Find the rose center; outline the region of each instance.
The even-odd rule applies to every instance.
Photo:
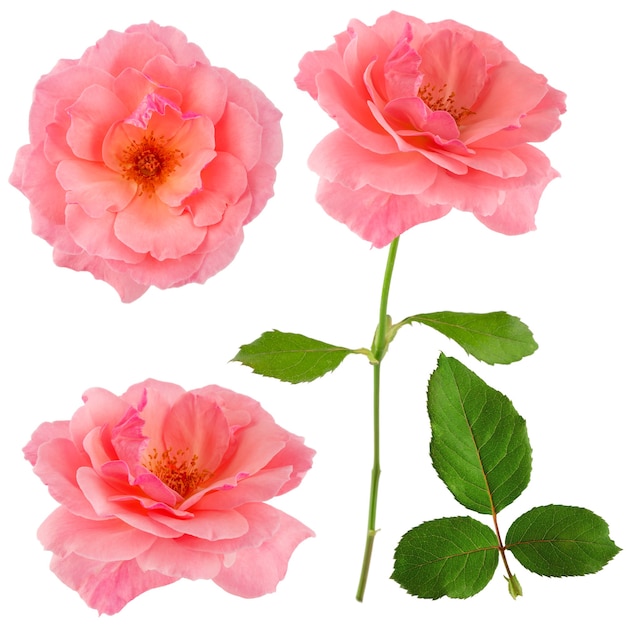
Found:
[[[184,498],[195,491],[202,482],[210,475],[209,471],[197,467],[198,456],[195,454],[189,458],[189,449],[175,451],[171,448],[160,453],[154,447],[153,452],[148,454],[148,461],[143,465],[165,484]]]
[[[155,137],[153,131],[142,138],[140,142],[134,140],[124,149],[120,163],[125,178],[138,184],[140,191],[140,196],[144,192],[151,196],[157,187],[164,183],[179,165],[181,160],[184,156],[180,150],[169,147],[164,137]]]
[[[447,83],[438,88],[430,83],[428,83],[419,87],[417,96],[433,111],[444,111],[450,114],[453,118],[458,126],[467,117],[476,113],[465,107],[456,107],[456,95],[454,91],[448,90]]]

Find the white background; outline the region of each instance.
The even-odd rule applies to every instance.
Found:
[[[39,624],[53,617],[81,626],[97,623],[97,615],[48,571],[49,556],[36,539],[36,527],[56,506],[20,452],[39,422],[71,418],[86,387],[102,386],[118,393],[150,376],[191,388],[217,383],[258,399],[282,426],[301,435],[318,451],[313,468],[299,489],[272,502],[313,528],[318,535],[298,547],[277,593],[253,601],[230,596],[209,581],[183,581],[142,594],[116,616],[99,621],[121,624],[382,624],[577,623],[617,624],[622,613],[626,558],[622,553],[600,574],[574,579],[545,579],[528,572],[510,558],[526,595],[514,602],[508,595],[501,565],[485,591],[470,600],[421,600],[407,596],[390,578],[393,549],[403,532],[429,518],[467,514],[436,477],[428,456],[429,429],[425,406],[425,385],[441,349],[471,365],[488,383],[507,394],[527,421],[534,459],[531,486],[499,516],[504,531],[517,516],[534,506],[552,503],[586,506],[605,518],[618,545],[626,547],[624,508],[624,237],[624,46],[616,3],[602,0],[589,4],[531,0],[515,6],[500,1],[322,0],[303,2],[202,0],[99,2],[56,0],[49,2],[14,2],[2,12],[2,125],[0,179],[7,180],[17,148],[28,141],[27,118],[33,86],[61,58],[77,58],[107,31],[153,20],[182,29],[213,61],[256,83],[283,112],[284,152],[273,199],[246,231],[246,241],[232,265],[205,284],[164,291],[152,289],[134,304],[122,304],[109,285],[52,264],[50,246],[31,234],[27,199],[3,182],[0,238],[2,301],[2,540],[1,595],[6,624]],[[569,95],[562,128],[543,147],[563,177],[550,184],[541,201],[535,232],[514,239],[489,231],[470,215],[458,213],[413,229],[401,239],[389,308],[393,318],[439,310],[482,311],[505,310],[520,317],[532,328],[541,349],[518,365],[492,367],[471,361],[457,346],[426,327],[402,329],[383,367],[382,475],[377,537],[365,604],[354,601],[364,537],[371,462],[370,367],[364,357],[351,356],[334,374],[307,385],[293,386],[257,376],[231,360],[240,345],[275,327],[355,348],[369,345],[376,323],[379,292],[386,256],[328,217],[314,201],[316,179],[305,164],[314,144],[335,126],[315,102],[293,84],[299,59],[309,50],[326,48],[354,16],[369,24],[392,8],[431,21],[451,18],[496,35],[527,64]]]

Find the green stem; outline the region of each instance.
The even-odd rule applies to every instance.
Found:
[[[388,346],[388,332],[387,309],[391,279],[398,247],[399,237],[391,242],[389,249],[387,263],[382,286],[378,326],[375,334],[372,351],[377,362],[373,366],[374,370],[373,387],[373,443],[374,451],[371,478],[367,534],[362,566],[356,598],[359,602],[363,601],[376,531],[376,515],[380,469],[380,377],[381,363]]]

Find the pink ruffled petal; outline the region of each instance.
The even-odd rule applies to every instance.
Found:
[[[283,494],[293,489],[299,485],[306,473],[312,466],[312,461],[316,451],[309,448],[304,445],[304,439],[295,435],[290,435],[286,445],[266,466],[266,469],[284,467],[290,467],[290,471],[289,480],[284,483],[277,495]]]
[[[51,569],[63,583],[78,592],[87,605],[101,613],[112,615],[118,612],[131,600],[147,590],[175,582],[177,578],[167,576],[155,571],[143,571],[134,560],[104,563],[87,559],[74,554],[70,554],[64,558],[53,556],[51,563]]]
[[[192,65],[196,63],[208,63],[208,60],[198,45],[189,42],[184,34],[179,30],[170,26],[163,27],[152,21],[147,24],[135,25],[130,27],[125,31],[128,33],[144,33],[166,47],[168,53],[174,60],[177,63],[184,66]]]
[[[46,126],[55,117],[54,112],[59,101],[74,101],[80,96],[84,89],[92,85],[99,85],[107,89],[111,88],[113,80],[109,74],[99,68],[78,65],[73,61],[42,77],[35,87],[35,97],[29,118],[29,127],[31,143],[36,144],[44,139]]]
[[[183,388],[176,384],[159,381],[152,379],[147,379],[146,381],[132,385],[121,397],[139,411],[144,421],[143,434],[153,446],[165,449],[166,445],[163,435],[163,425],[176,401],[186,392]]]
[[[447,111],[431,111],[420,98],[413,97],[394,100],[384,107],[384,114],[387,119],[392,118],[396,124],[400,123],[418,131],[432,135],[440,139],[441,143],[448,142],[458,138],[460,133],[453,117]],[[399,131],[398,134],[405,137],[409,136],[407,132]]]
[[[255,419],[235,438],[236,446],[231,443],[232,448],[228,457],[215,474],[215,479],[225,479],[229,477],[235,477],[240,474],[252,475],[266,466],[274,456],[284,448],[289,437],[288,433],[279,427],[274,422],[257,417],[265,412],[259,407],[254,413]]]
[[[183,280],[174,284],[174,286],[179,286],[191,282],[203,283],[209,278],[213,276],[226,267],[232,262],[243,242],[243,231],[240,231],[233,235],[225,239],[220,232],[216,238],[218,242],[217,246],[213,244],[213,229],[209,227],[206,241],[206,248],[211,253],[201,257],[201,264],[196,271]],[[202,245],[200,251],[205,249]]]
[[[489,70],[487,82],[478,100],[473,104],[472,109],[476,113],[465,119],[466,123],[462,130],[461,137],[466,144],[478,141],[496,132],[506,128],[519,126],[524,115],[538,105],[547,93],[547,81],[544,76],[537,74],[527,67],[519,63],[504,63]]]
[[[84,90],[80,96],[67,110],[71,120],[67,135],[67,142],[76,157],[93,161],[102,161],[102,142],[112,124],[124,118],[128,112],[125,106],[113,92],[99,85],[91,85]]]
[[[84,464],[93,468],[100,477],[102,477],[102,466],[111,462],[115,457],[115,452],[110,441],[110,428],[109,425],[94,429],[86,435],[83,441],[83,446],[86,453],[89,457],[89,463]],[[128,467],[126,463],[122,462],[124,469],[124,483],[127,483]]]
[[[162,438],[166,449],[183,450],[190,461],[192,457],[197,457],[197,467],[213,475],[220,465],[229,447],[231,434],[229,426],[219,406],[211,399],[206,398],[202,393],[186,393],[178,399],[164,420],[162,426]]]
[[[122,302],[128,303],[135,300],[145,293],[150,285],[150,281],[146,280],[143,284],[136,282],[125,270],[126,264],[122,263],[122,272],[112,267],[113,263],[90,255],[83,251],[76,253],[66,252],[57,247],[53,252],[53,260],[58,266],[70,268],[77,271],[89,271],[97,279],[107,282],[118,292]]]
[[[38,458],[33,470],[47,486],[50,494],[53,498],[74,514],[86,519],[98,519],[97,514],[87,500],[77,484],[76,475],[79,467],[90,464],[87,455],[78,451],[71,441],[67,439],[54,439],[41,445],[38,451]]]
[[[473,143],[474,147],[498,148],[503,149],[518,146],[526,142],[537,142],[545,140],[560,127],[561,123],[558,116],[566,112],[565,99],[565,94],[548,86],[548,91],[546,95],[536,107],[521,118],[519,127],[509,127]]]
[[[364,69],[370,67],[371,88],[380,95],[384,94],[385,82],[385,62],[394,46],[398,43],[396,39],[392,47],[380,37],[378,33],[358,20],[352,19],[348,26],[349,40],[343,51],[343,59],[350,83],[361,97],[373,96],[372,91],[368,90],[363,80],[365,74]],[[401,39],[407,36],[409,32],[402,32],[397,35]]]
[[[473,110],[474,105],[487,80],[487,67],[484,56],[481,51],[466,34],[449,30],[442,30],[432,35],[420,48],[422,59],[420,70],[424,74],[421,88],[428,84],[432,85],[437,95],[445,100],[450,96],[452,100],[450,106],[460,111],[464,109]]]
[[[172,539],[183,534],[163,524],[148,516],[144,507],[136,506],[136,498],[118,501],[113,498],[120,495],[119,491],[110,486],[96,474],[92,468],[82,466],[77,473],[77,483],[98,515],[102,518],[115,517],[132,527],[154,536]]]
[[[206,229],[194,227],[192,216],[186,212],[179,215],[173,215],[168,206],[155,195],[151,197],[144,194],[138,196],[121,212],[117,214],[114,229],[115,234],[118,239],[135,251],[141,253],[148,253],[155,259],[162,261],[169,259],[179,260],[194,252],[206,237]]]
[[[421,20],[412,16],[403,14],[392,10],[391,12],[378,18],[374,27],[379,37],[390,46],[396,46],[400,32],[404,36],[404,31],[408,28],[410,29],[412,46],[419,50],[424,41],[432,34],[435,24],[427,24]]]
[[[218,575],[213,579],[215,583],[230,593],[247,598],[257,597],[275,591],[278,583],[283,579],[286,573],[289,559],[295,549],[304,539],[314,536],[312,531],[295,519],[279,510],[280,524],[278,531],[267,542],[263,543],[260,547],[240,550],[234,554],[234,563],[229,567],[224,567]],[[259,516],[263,517],[263,509],[268,505],[256,504]]]
[[[126,417],[111,429],[111,444],[116,453],[119,460],[124,461],[132,471],[135,471],[136,466],[140,465],[143,454],[149,442],[143,431],[145,422],[139,414],[133,410],[127,413]]]
[[[177,89],[184,97],[180,104],[181,108],[194,114],[206,117],[215,123],[222,117],[227,100],[228,93],[226,84],[218,69],[203,63],[182,67],[169,58],[161,55],[152,59],[146,64],[144,71],[153,80],[161,85],[168,85]]]
[[[447,201],[458,210],[477,213],[479,212],[484,215],[492,214],[496,209],[503,196],[503,191],[498,187],[501,180],[474,170],[470,170],[463,176],[454,176],[442,170],[438,174],[436,181],[422,196],[422,200],[427,203],[436,205]]]
[[[34,431],[28,444],[23,448],[23,452],[26,459],[34,466],[37,461],[39,447],[44,444],[54,439],[69,439],[70,435],[69,426],[71,422],[67,421],[44,422]]]
[[[543,153],[531,146],[521,146],[515,150],[519,157],[524,158],[528,168],[528,173],[520,184],[506,191],[505,197],[494,213],[490,215],[475,215],[479,220],[491,229],[504,234],[511,235],[523,234],[535,229],[535,216],[540,198],[547,184],[559,175],[551,166]]]
[[[131,385],[127,391],[121,395],[121,398],[140,411],[147,423],[144,427],[144,434],[152,439],[150,427],[161,424],[167,414],[178,398],[187,392],[179,385],[152,379],[148,379],[142,382]]]
[[[149,500],[156,502],[161,502],[170,507],[175,507],[179,505],[182,499],[178,494],[168,487],[158,478],[152,474],[146,471],[138,476],[133,483],[136,486],[140,487]]]
[[[299,63],[299,72],[295,79],[297,87],[303,91],[307,91],[312,98],[317,100],[319,96],[317,83],[317,79],[324,71],[328,71],[338,75],[345,82],[348,78],[342,59],[335,44],[327,50],[315,51],[306,53]]]
[[[393,100],[398,98],[415,97],[422,79],[422,58],[410,44],[412,33],[408,23],[402,36],[385,61],[384,75],[385,87],[385,93],[388,100]]]
[[[152,58],[158,55],[168,53],[168,47],[149,33],[128,29],[125,33],[110,31],[93,46],[87,49],[79,61],[80,66],[102,69],[115,78],[128,67],[140,69]]]
[[[180,258],[159,260],[149,255],[140,263],[131,265],[121,261],[109,260],[108,264],[112,270],[141,285],[147,286],[152,285],[162,289],[183,285],[193,281],[198,282],[193,278],[202,266],[203,262],[212,262],[217,260],[204,257],[198,249],[198,254],[188,254]]]
[[[324,71],[316,78],[319,92],[319,104],[329,115],[335,119],[340,129],[365,148],[380,153],[396,152],[396,142],[385,132],[381,128],[372,114],[366,100],[359,98],[352,86],[333,72]]]
[[[145,253],[136,252],[121,242],[115,235],[114,227],[117,214],[106,211],[99,217],[91,217],[83,211],[82,207],[77,204],[71,204],[66,207],[66,227],[75,242],[89,255],[134,264],[139,263],[146,257]]]
[[[350,189],[357,190],[369,185],[383,192],[401,195],[419,194],[431,185],[438,171],[434,164],[417,153],[398,152],[391,154],[381,155],[363,148],[340,131],[335,131],[321,141],[310,156],[309,165],[321,177]]]
[[[88,216],[96,218],[102,217],[107,210],[119,211],[124,209],[134,199],[136,192],[136,184],[124,179],[119,173],[110,169],[103,164],[82,160],[67,160],[61,162],[57,168],[57,177],[58,181],[66,191],[65,198],[67,203],[79,205]]]
[[[215,146],[217,151],[230,153],[239,159],[248,170],[258,163],[261,153],[263,130],[260,124],[254,120],[248,111],[235,104],[229,102],[225,109],[224,114],[215,128]]]
[[[18,151],[14,168],[9,181],[30,199],[33,232],[47,241],[52,245],[60,245],[66,250],[76,249],[64,228],[66,203],[64,190],[60,186],[55,174],[55,168],[46,160],[41,144],[35,148],[31,146],[25,146]]]
[[[472,169],[483,172],[502,179],[514,178],[522,176],[526,173],[526,165],[523,160],[517,157],[514,151],[502,150],[478,149],[470,156],[460,155],[456,155],[455,159]]]
[[[156,537],[137,530],[116,519],[98,520],[90,520],[75,516],[61,506],[49,516],[40,527],[38,531],[38,537],[45,549],[53,552],[59,557],[63,558],[72,553],[85,558],[105,562],[109,562],[132,559],[151,547],[157,541]]]
[[[107,390],[100,388],[91,388],[84,393],[82,397],[84,405],[75,412],[70,423],[70,430],[73,442],[79,450],[82,449],[82,443],[88,433],[105,425],[115,425],[125,416],[131,407],[127,402]]]
[[[155,194],[170,207],[178,207],[183,204],[186,198],[202,190],[202,170],[215,159],[216,153],[214,149],[214,128],[212,123],[207,117],[193,119],[186,122],[176,135],[172,137],[171,143],[182,155],[180,163],[166,181],[155,190]]]
[[[237,512],[247,521],[248,531],[233,538],[223,538],[212,541],[205,541],[197,537],[186,535],[176,541],[192,550],[217,554],[226,555],[228,564],[233,562],[234,556],[239,550],[259,547],[271,540],[274,535],[279,531],[281,522],[281,512],[273,507],[255,502],[249,502],[237,507]]]
[[[426,204],[417,195],[395,195],[368,187],[364,187],[355,191],[338,184],[321,179],[317,191],[316,198],[326,212],[375,246],[381,248],[389,244],[394,239],[413,226],[443,217],[451,210],[452,206],[443,204]]]
[[[232,539],[244,536],[249,531],[249,524],[245,517],[235,510],[224,510],[210,511],[194,510],[193,516],[183,519],[160,514],[156,511],[151,513],[151,518],[176,531],[181,535],[187,535],[194,536],[207,541],[214,541],[224,539]]]
[[[174,578],[187,578],[192,580],[203,579],[213,579],[222,567],[222,558],[210,553],[188,549],[185,545],[175,541],[169,541],[157,540],[152,547],[138,557],[136,561],[140,568],[145,571],[157,571],[161,574]]]
[[[60,104],[59,108],[64,108],[63,113],[66,119],[62,119],[62,123],[54,122],[50,123],[46,128],[46,136],[44,142],[44,154],[46,159],[51,165],[55,165],[64,160],[74,160],[76,156],[70,147],[67,142],[68,123],[67,114],[65,110],[71,105],[71,101],[66,103]]]
[[[125,119],[129,113],[134,112],[143,100],[150,94],[154,94],[162,99],[162,101],[169,102],[179,109],[182,102],[182,94],[176,89],[171,87],[171,83],[161,83],[152,76],[132,67],[127,67],[121,73],[115,80],[113,86],[113,91],[117,97],[124,105],[126,109],[126,114],[117,119]]]
[[[202,170],[202,189],[187,199],[193,218],[194,224],[199,227],[217,224],[222,221],[226,212],[229,216],[237,211],[232,209],[247,190],[248,182],[247,172],[240,161],[228,153],[217,153],[215,158]],[[250,202],[248,208],[243,214],[237,226],[238,231],[249,210]]]
[[[293,472],[292,467],[288,466],[278,466],[273,469],[264,469],[251,476],[244,478],[237,483],[236,488],[228,489],[213,489],[207,493],[197,502],[193,504],[194,512],[205,510],[210,511],[226,510],[239,507],[247,503],[267,500],[286,491],[285,487],[289,482]]]

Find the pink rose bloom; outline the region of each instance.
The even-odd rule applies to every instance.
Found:
[[[282,154],[281,115],[259,89],[225,69],[212,67],[200,48],[188,42],[181,31],[152,23],[130,27],[125,33],[110,31],[78,60],[62,60],[36,85],[30,117],[30,144],[19,149],[10,182],[29,198],[34,232],[54,246],[54,260],[58,265],[88,272],[111,284],[126,303],[140,297],[151,284],[163,289],[206,280],[232,262],[243,240],[242,226],[257,216],[273,193],[276,166]]]
[[[119,396],[100,388],[89,389],[83,397],[85,405],[78,409],[70,421],[44,422],[35,432],[23,452],[60,506],[44,522],[37,533],[45,549],[52,551],[51,570],[99,613],[115,614],[141,592],[182,579],[210,579],[229,592],[250,599],[273,591],[285,575],[289,559],[296,546],[314,533],[295,519],[263,502],[297,487],[311,464],[314,453],[298,438],[277,425],[255,400],[214,385],[188,392],[173,384],[148,379]]]
[[[296,84],[310,94],[340,127],[328,136],[313,151],[308,165],[321,177],[316,199],[330,215],[376,246],[382,248],[413,225],[443,217],[453,208],[471,212],[490,229],[507,234],[521,234],[535,228],[534,217],[540,196],[547,183],[557,175],[543,153],[526,143],[545,140],[560,126],[559,115],[565,111],[565,95],[549,86],[545,78],[525,66],[496,38],[450,20],[431,24],[393,11],[369,27],[354,19],[327,50],[307,53],[302,59]]]

